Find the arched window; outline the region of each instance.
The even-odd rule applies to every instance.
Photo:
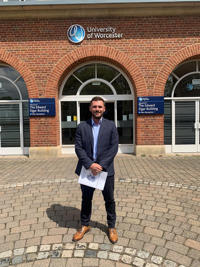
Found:
[[[133,150],[133,142],[134,138],[133,131],[133,126],[134,122],[133,115],[134,108],[132,86],[125,74],[122,71],[115,67],[101,62],[92,62],[79,67],[71,72],[63,82],[60,92],[61,114],[61,141],[62,145],[70,145],[74,144],[74,137],[77,124],[91,117],[89,110],[89,103],[92,98],[93,97],[98,95],[103,97],[106,103],[106,110],[104,117],[115,121],[119,134],[119,140],[121,144],[131,145]]]
[[[102,94],[100,95],[122,94],[131,94],[131,90],[129,85],[125,77],[117,70],[110,66],[103,64],[98,63],[90,64],[86,65],[75,71],[70,76],[65,83],[62,91],[62,95],[90,95],[95,95]]]
[[[30,140],[29,135],[29,125],[28,102],[28,94],[25,82],[21,75],[14,69],[10,65],[0,64],[0,120],[0,154],[19,154],[24,153],[24,147],[29,147]]]
[[[0,65],[0,100],[28,100],[28,95],[26,85],[22,77],[16,70],[11,67],[7,65]]]
[[[188,61],[190,62],[185,62],[180,65],[172,72],[167,81],[165,89],[165,97],[200,97],[200,78],[199,61]]]

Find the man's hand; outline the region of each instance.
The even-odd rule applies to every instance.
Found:
[[[102,166],[96,163],[94,163],[89,167],[91,168],[89,168],[94,176],[96,175],[103,170]]]

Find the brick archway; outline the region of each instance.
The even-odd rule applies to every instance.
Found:
[[[18,71],[23,78],[26,84],[28,92],[29,97],[35,97],[38,95],[38,91],[37,86],[35,82],[34,76],[27,66],[24,62],[20,60],[16,57],[9,53],[5,51],[0,49],[0,61],[1,61],[9,65],[15,69],[17,71]]]
[[[77,66],[80,62],[92,60],[104,60],[109,61],[115,65],[119,66],[120,68],[126,72],[130,80],[135,86],[135,91],[136,89],[135,95],[144,94],[146,91],[147,87],[144,79],[142,73],[138,67],[126,54],[115,49],[110,47],[104,46],[88,46],[86,47],[82,47],[76,49],[70,53],[65,55],[56,65],[53,69],[50,75],[46,85],[46,94],[54,95],[55,97],[55,92],[59,93],[58,92],[59,83],[62,76],[64,72],[68,69],[72,70],[72,66]]]
[[[66,71],[70,71],[74,68],[81,63],[88,61],[97,60],[101,60],[109,62],[117,66],[123,70],[127,75],[132,84],[134,84],[135,92],[135,96],[140,95],[147,94],[147,86],[143,77],[142,73],[136,64],[124,53],[113,48],[105,46],[100,45],[98,46],[88,46],[76,48],[75,50],[67,54],[56,64],[51,73],[47,82],[45,90],[45,94],[49,96],[54,97],[58,100],[59,88],[60,84],[66,73]],[[60,132],[59,124],[57,124],[57,144],[61,143],[60,142],[59,132]],[[58,116],[59,112],[58,101],[56,101],[56,108],[57,112],[56,113],[57,121],[59,121]]]
[[[196,44],[189,46],[182,49],[169,58],[162,68],[156,79],[154,87],[154,95],[164,95],[164,91],[166,82],[169,76],[176,66],[178,65],[185,60],[189,58],[200,54],[200,44]]]

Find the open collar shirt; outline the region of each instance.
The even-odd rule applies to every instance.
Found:
[[[92,118],[91,120],[92,126],[93,138],[94,142],[93,147],[93,160],[95,161],[97,157],[97,153],[98,137],[100,128],[102,121],[102,117],[99,121],[99,122],[97,125],[93,120]]]

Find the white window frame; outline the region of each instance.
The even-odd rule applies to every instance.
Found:
[[[17,80],[21,78],[21,75],[18,76],[14,81],[7,77],[2,75],[0,75],[0,78],[6,79],[7,80],[13,84],[17,91],[19,95],[20,100],[0,100],[0,105],[3,104],[18,104],[19,106],[20,128],[20,147],[1,147],[1,131],[0,134],[0,155],[21,155],[28,154],[29,148],[25,147],[24,146],[24,142],[23,123],[23,108],[22,103],[24,102],[28,102],[28,100],[24,100],[22,99],[22,95],[19,88],[16,84]],[[3,64],[0,65],[1,66],[6,66],[10,67],[10,66]]]

